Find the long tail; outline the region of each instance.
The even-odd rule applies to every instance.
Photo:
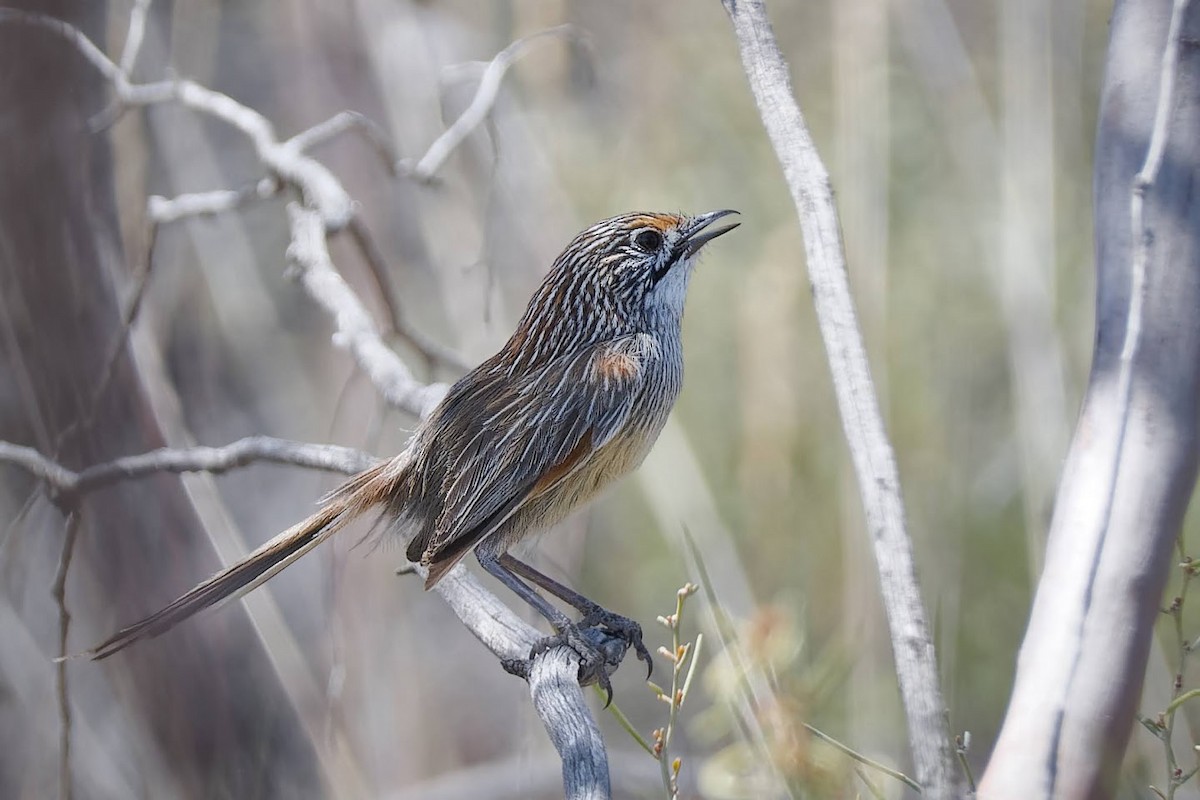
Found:
[[[82,654],[96,660],[104,659],[138,641],[157,636],[204,609],[239,597],[259,586],[320,544],[370,508],[387,499],[397,471],[395,461],[386,461],[355,476],[324,500],[320,509],[311,517],[281,533],[241,560],[205,580],[161,610],[119,631],[108,639]]]

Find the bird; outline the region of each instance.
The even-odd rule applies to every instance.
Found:
[[[256,588],[368,511],[379,510],[375,536],[406,541],[406,557],[426,570],[425,589],[433,587],[472,550],[482,568],[544,616],[556,633],[535,645],[532,655],[556,644],[566,644],[581,654],[580,674],[602,663],[603,655],[580,631],[592,626],[626,641],[652,669],[638,623],[603,608],[508,553],[515,545],[557,523],[642,462],[661,431],[682,388],[683,373],[681,324],[688,287],[700,249],[740,224],[713,225],[737,211],[727,209],[691,216],[673,213],[630,212],[595,223],[578,234],[559,255],[531,299],[513,334],[498,352],[457,381],[418,427],[403,452],[349,478],[323,500],[315,513],[142,620],[124,628],[82,655],[104,660],[139,641],[160,635],[198,612]],[[552,594],[581,613],[577,624],[533,588]],[[592,673],[612,697],[605,670]]]

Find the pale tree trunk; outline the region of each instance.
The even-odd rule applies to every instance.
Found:
[[[1021,653],[1009,710],[979,793],[986,798],[1105,798],[1113,794],[1121,758],[1131,733],[1155,623],[1172,562],[1172,551],[1196,477],[1197,407],[1200,373],[1200,54],[1200,4],[1129,0],[1114,7],[1095,158],[1095,218],[1097,273],[1097,333],[1093,366],[1081,415],[1061,481],[1042,574]]]

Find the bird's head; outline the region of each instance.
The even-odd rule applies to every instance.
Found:
[[[628,213],[598,222],[578,234],[565,248],[535,294],[508,348],[520,351],[518,362],[538,361],[585,344],[636,331],[679,323],[696,255],[705,244],[737,227],[738,223],[713,227],[714,222],[736,212],[728,209],[692,216],[670,213]]]
[[[548,283],[558,274],[573,288],[579,288],[582,301],[592,297],[601,303],[610,302],[624,306],[630,313],[682,312],[687,285],[697,253],[709,241],[737,227],[738,223],[714,227],[715,221],[738,212],[730,210],[721,210],[693,216],[669,213],[629,213],[598,222],[580,233],[560,255]],[[571,290],[563,299],[570,299],[576,293]]]

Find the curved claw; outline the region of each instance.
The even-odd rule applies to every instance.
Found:
[[[585,627],[602,627],[608,632],[624,640],[635,650],[638,659],[645,662],[648,668],[647,675],[647,680],[653,675],[654,663],[651,655],[643,640],[641,627],[636,621],[596,606],[586,613],[580,624]]]
[[[613,697],[613,690],[608,676],[602,672],[598,677],[597,681],[601,688],[605,691],[606,699],[603,707],[606,711],[611,704]]]
[[[636,653],[638,659],[646,662],[647,666],[647,681],[653,676],[654,663],[650,653],[643,643],[639,640],[635,646]]]

